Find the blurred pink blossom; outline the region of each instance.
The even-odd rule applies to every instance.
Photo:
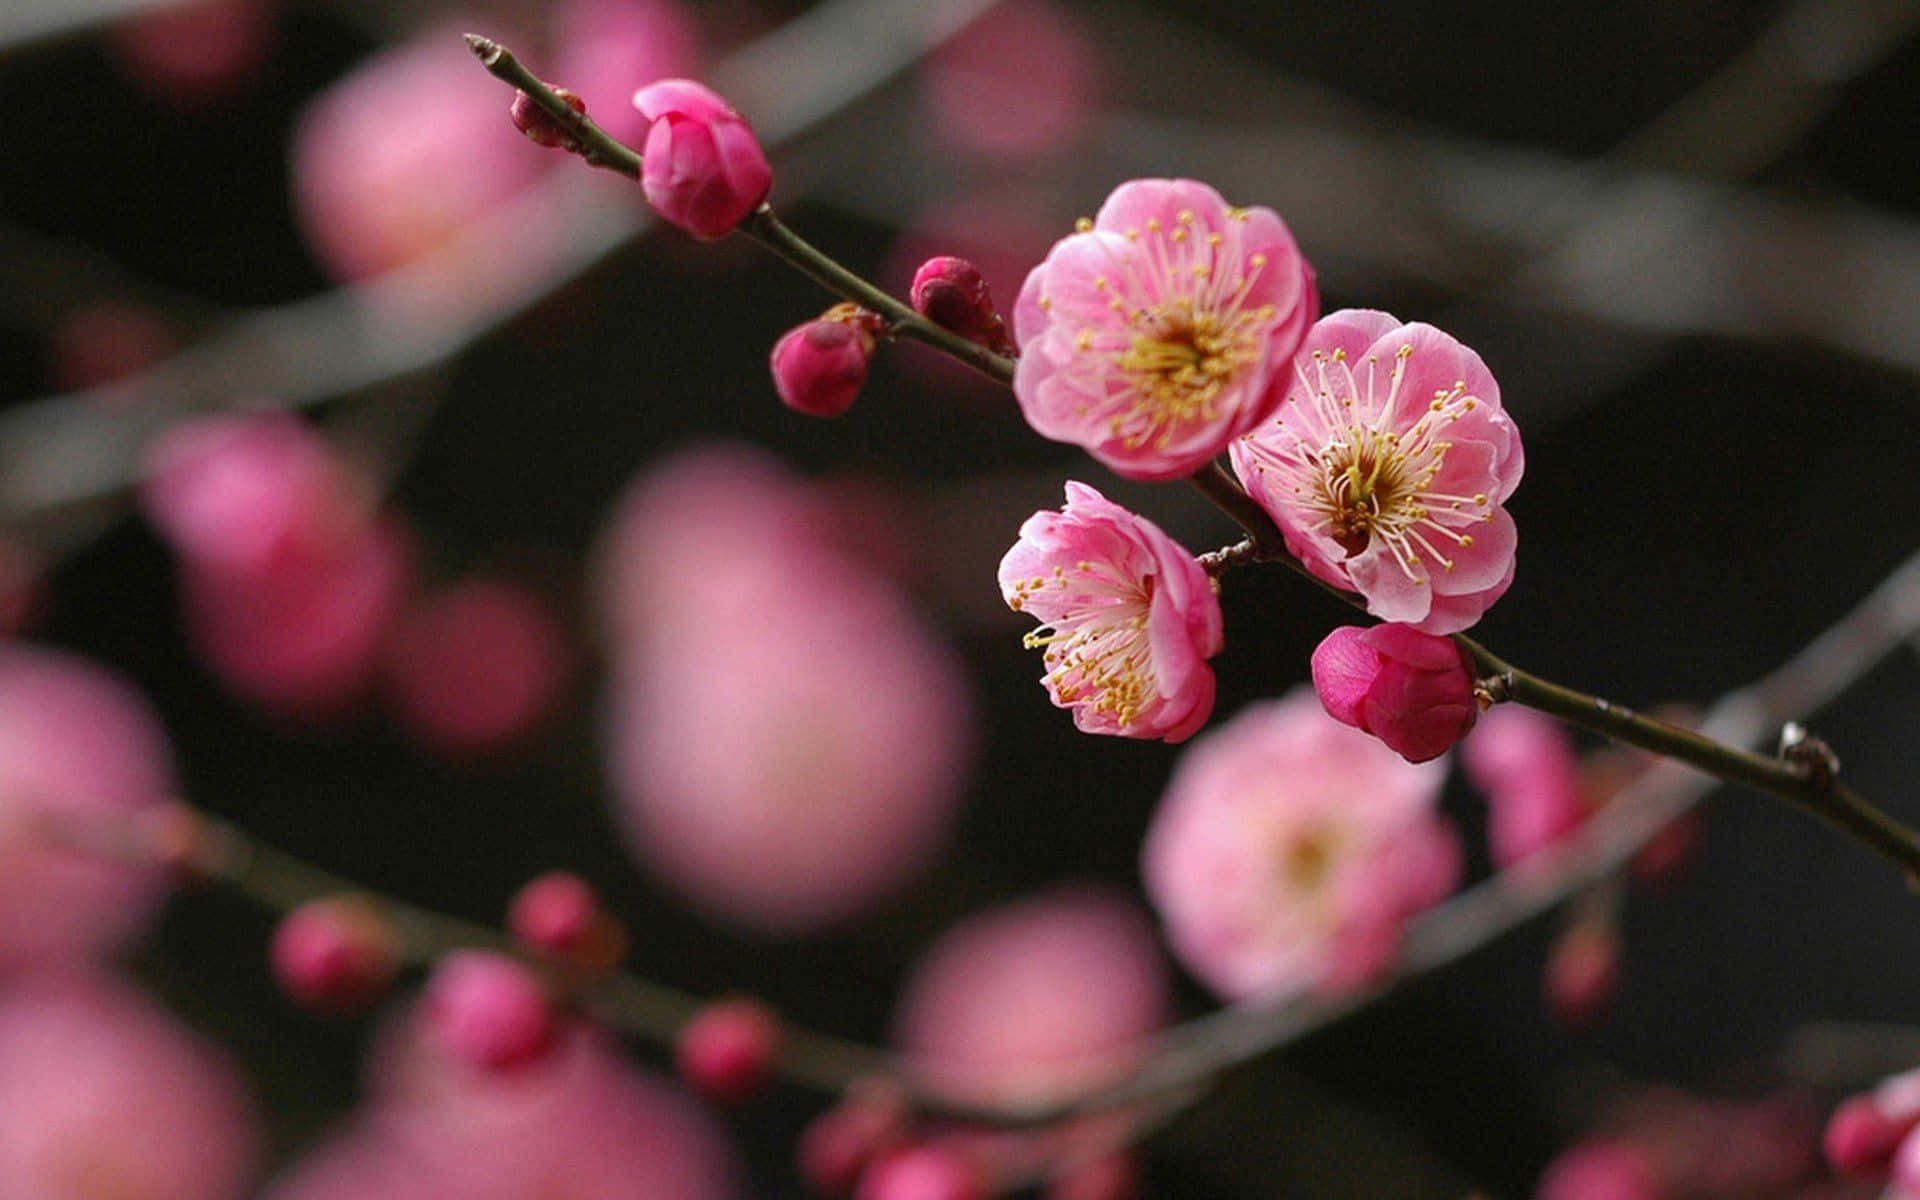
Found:
[[[722,97],[693,80],[670,78],[647,84],[633,95],[633,104],[650,124],[644,150],[641,185],[649,203],[663,219],[700,238],[717,238],[730,232],[765,199],[772,185],[772,170],[749,124]]]
[[[952,1146],[934,1143],[908,1146],[882,1156],[863,1173],[854,1194],[854,1200],[988,1200],[991,1194],[985,1172],[969,1156]]]
[[[184,106],[216,101],[261,74],[275,37],[275,5],[269,0],[189,0],[140,11],[112,25],[108,43],[123,72],[165,98]]]
[[[637,1071],[604,1033],[577,1025],[562,1030],[551,1052],[513,1072],[481,1071],[442,1056],[414,1015],[389,1032],[374,1061],[374,1096],[353,1124],[283,1176],[268,1193],[270,1200],[418,1200],[422,1197],[458,1197],[462,1200],[513,1200],[562,1195],[589,1200],[726,1200],[744,1195],[743,1176],[724,1134],[704,1112],[655,1076]]]
[[[1015,335],[1022,351],[1013,385],[1023,413],[1036,431],[1053,440],[1077,444],[1118,474],[1135,480],[1164,480],[1192,473],[1271,415],[1285,394],[1293,355],[1319,311],[1314,276],[1287,227],[1271,209],[1231,207],[1212,187],[1192,180],[1144,179],[1124,183],[1109,196],[1090,226],[1060,241],[1026,279],[1014,308]]]
[[[765,460],[737,451],[713,451],[668,463],[622,507],[606,540],[601,577],[619,654],[607,728],[618,814],[637,858],[711,914],[774,933],[807,930],[847,917],[916,873],[941,844],[958,800],[973,730],[969,690],[950,653],[923,628],[892,585],[829,540],[818,496]]]
[[[1521,480],[1523,456],[1518,432],[1501,407],[1498,387],[1479,355],[1431,325],[1402,323],[1384,311],[1343,310],[1318,321],[1281,379],[1285,401],[1269,421],[1232,446],[1233,463],[1243,485],[1280,526],[1289,549],[1315,575],[1336,587],[1361,593],[1371,614],[1437,635],[1473,626],[1512,583],[1516,540],[1515,524],[1502,506]]]
[[[637,148],[646,138],[649,123],[630,102],[635,89],[658,79],[696,76],[703,65],[701,34],[690,7],[679,0],[570,0],[555,7],[552,18],[553,79],[583,98],[590,116],[616,138]]]
[[[310,102],[292,135],[290,169],[296,212],[314,254],[327,273],[343,283],[362,280],[419,260],[446,246],[467,226],[528,186],[550,162],[527,144],[507,119],[509,95],[475,63],[456,29],[436,26],[410,42],[371,56]]]
[[[1061,151],[1084,131],[1099,101],[1101,66],[1097,51],[1068,7],[1044,0],[1015,0],[996,6],[928,58],[921,69],[921,82],[935,131],[954,143],[979,153],[1009,158],[1024,158]]]
[[[240,1200],[251,1182],[258,1141],[254,1106],[233,1064],[126,985],[108,976],[57,972],[31,973],[0,985],[0,1113],[0,1194],[21,1198],[113,1197],[128,1200]]]
[[[1557,721],[1534,710],[1508,703],[1486,712],[1460,752],[1466,777],[1485,795],[1489,808],[1488,836],[1494,864],[1503,870],[1563,841],[1584,823],[1590,814],[1581,794],[1579,764],[1571,738]]]
[[[98,666],[68,654],[18,643],[0,643],[0,978],[20,967],[117,949],[143,929],[166,889],[160,870],[53,847],[32,825],[37,819],[84,826],[94,820],[120,826],[171,796],[177,787],[167,743],[157,718],[139,694]]]
[[[1113,503],[1087,484],[1069,481],[1063,510],[1037,512],[1020,527],[1019,539],[999,564],[999,583],[1008,606],[1039,619],[1042,628],[1024,637],[1027,648],[1044,648],[1045,685],[1056,706],[1072,709],[1076,726],[1086,732],[1180,742],[1191,736],[1210,716],[1215,696],[1215,676],[1206,661],[1223,648],[1223,618],[1212,580],[1193,555],[1148,521]]]
[[[903,987],[894,1019],[894,1038],[917,1078],[944,1093],[984,1102],[1013,1101],[1098,1082],[1124,1067],[1170,1015],[1169,978],[1149,922],[1134,906],[1105,891],[1071,887],[969,917],[928,946]]]
[[[49,373],[54,387],[66,392],[103,387],[167,357],[174,351],[178,339],[162,315],[140,304],[110,301],[87,305],[63,317],[51,337]]]
[[[1652,1166],[1641,1151],[1623,1142],[1595,1141],[1578,1145],[1562,1153],[1544,1173],[1535,1192],[1535,1200],[1660,1200],[1669,1193],[1659,1186]]]
[[[477,577],[454,584],[423,599],[399,621],[386,647],[386,679],[392,704],[403,727],[428,748],[457,758],[500,750],[531,736],[553,707],[565,682],[570,650],[555,618],[542,602],[525,589],[504,579]]]
[[[372,680],[385,640],[411,585],[413,562],[409,540],[393,518],[377,518],[367,507],[362,487],[317,432],[290,415],[260,415],[210,418],[186,424],[162,439],[150,458],[142,496],[148,515],[180,559],[181,592],[189,633],[225,684],[240,696],[285,714],[304,717],[329,716],[355,700]]]
[[[1228,998],[1273,997],[1308,989],[1341,990],[1366,982],[1391,964],[1406,919],[1446,896],[1461,869],[1456,836],[1434,807],[1446,773],[1441,763],[1410,765],[1376,740],[1330,719],[1309,689],[1297,689],[1282,700],[1254,704],[1192,746],[1181,759],[1147,835],[1143,856],[1145,881],[1177,956],[1201,980]]]
[[[1475,671],[1466,653],[1446,638],[1421,633],[1403,625],[1388,624],[1364,628],[1348,625],[1333,630],[1311,656],[1314,686],[1328,714],[1343,723],[1372,734],[1411,762],[1426,762],[1443,754],[1471,729],[1479,712],[1475,698]]]

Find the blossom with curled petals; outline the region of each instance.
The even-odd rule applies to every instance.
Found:
[[[1468,629],[1506,591],[1513,578],[1516,530],[1503,505],[1518,484],[1524,463],[1518,431],[1501,408],[1498,386],[1478,355],[1441,330],[1370,310],[1342,310],[1317,323],[1295,359],[1276,417],[1233,445],[1232,461],[1243,485],[1280,526],[1289,550],[1320,579],[1364,596],[1369,613],[1434,635]]]
[[[1045,684],[1056,705],[1073,709],[1076,726],[1087,732],[1179,742],[1192,735],[1210,714],[1215,696],[1214,675],[1206,660],[1223,648],[1223,619],[1211,578],[1195,558],[1152,523],[1111,502],[1085,483],[1067,482],[1064,509],[1036,513],[1021,526],[1019,542],[1003,557],[998,576],[1008,606],[1039,618],[1042,628],[1025,636],[1028,648],[1044,648]]]
[[[1026,420],[1044,437],[1080,445],[1119,475],[1138,480],[1164,480],[1192,473],[1269,416],[1280,401],[1293,355],[1319,310],[1314,276],[1285,224],[1269,208],[1234,208],[1209,186],[1195,181],[1152,179],[1124,183],[1077,233],[1057,242],[1044,262],[1030,273],[1018,297],[1013,321],[1021,354],[1013,386]]]

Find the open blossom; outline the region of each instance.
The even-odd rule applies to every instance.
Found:
[[[1152,523],[1111,502],[1085,483],[1067,482],[1064,509],[1036,513],[1022,525],[1019,540],[1000,564],[999,577],[1006,603],[1043,621],[1042,630],[1025,635],[1028,648],[1044,647],[1045,684],[1056,705],[1073,709],[1075,724],[1083,731],[1179,742],[1192,735],[1210,714],[1215,696],[1214,675],[1206,660],[1223,648],[1223,619],[1211,579],[1195,558]]]
[[[1329,716],[1373,735],[1413,763],[1436,759],[1468,732],[1478,715],[1473,667],[1464,652],[1446,638],[1421,633],[1403,625],[1387,624],[1366,628],[1347,626],[1336,629],[1324,639],[1311,658],[1314,685]]]
[[[1079,445],[1118,474],[1132,479],[1161,480],[1192,473],[1271,414],[1282,398],[1289,363],[1319,309],[1314,277],[1285,224],[1269,208],[1233,208],[1212,188],[1193,180],[1130,181],[1114,191],[1093,221],[1055,245],[1044,262],[1030,273],[1018,297],[1013,321],[1021,355],[1013,387],[1027,421],[1043,436]]]
[[[1338,991],[1373,978],[1392,961],[1405,920],[1449,893],[1460,869],[1458,842],[1435,808],[1446,772],[1441,764],[1410,765],[1376,740],[1327,718],[1311,692],[1303,688],[1278,701],[1254,705],[1199,742],[1180,761],[1142,849],[1144,878],[1177,957],[1200,979],[1227,998],[1273,997],[1311,988]]]
[[[1233,463],[1243,485],[1280,526],[1290,551],[1320,579],[1364,596],[1370,614],[1442,635],[1468,628],[1506,591],[1513,578],[1516,531],[1503,505],[1520,481],[1524,460],[1517,430],[1501,409],[1498,387],[1479,356],[1439,329],[1368,310],[1343,310],[1315,324],[1283,384],[1287,396],[1272,420],[1232,446]]]

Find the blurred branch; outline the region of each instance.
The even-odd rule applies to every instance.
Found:
[[[165,429],[185,417],[245,395],[252,403],[288,407],[311,404],[432,370],[602,259],[652,223],[642,202],[619,186],[560,169],[430,257],[362,284],[241,316],[232,325],[147,371],[113,384],[114,407],[101,390],[44,398],[0,414],[0,527],[46,543],[84,537],[135,476],[146,447]],[[713,73],[717,86],[749,111],[769,114],[756,123],[770,146],[790,141],[873,90],[998,2],[994,0],[831,0],[729,56]],[[499,246],[521,244],[528,229],[565,231],[546,259],[500,255]],[[820,54],[821,44],[873,46],[870,55]],[[477,262],[491,268],[482,283],[448,289],[448,278],[469,279]]]

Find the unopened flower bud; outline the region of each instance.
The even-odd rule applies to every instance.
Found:
[[[773,347],[770,363],[776,389],[785,405],[807,415],[825,418],[839,417],[850,408],[864,386],[875,345],[874,320],[854,305],[840,305],[818,318],[791,329]]]
[[[311,1011],[335,1014],[356,1011],[380,996],[391,983],[399,967],[400,949],[398,936],[369,901],[355,897],[334,897],[306,903],[288,914],[276,928],[269,950],[275,981],[292,1000]]]
[[[778,1017],[763,1004],[743,996],[710,1003],[680,1030],[675,1046],[675,1065],[684,1083],[719,1103],[738,1104],[758,1093],[770,1079],[782,1039]]]
[[[482,951],[461,951],[448,955],[439,965],[426,990],[425,1011],[429,1029],[438,1046],[453,1059],[484,1070],[508,1070],[539,1058],[552,1041],[554,1017],[549,999],[540,982],[522,966],[504,955]]]
[[[625,934],[619,923],[606,911],[592,887],[579,876],[556,870],[529,881],[515,895],[508,913],[507,928],[516,940],[533,952],[573,966],[595,971],[610,969],[625,952]]]
[[[907,1148],[879,1160],[861,1177],[855,1196],[857,1200],[983,1200],[989,1194],[980,1168],[965,1155],[951,1148],[935,1145],[921,1145]]]
[[[1446,637],[1424,633],[1399,623],[1364,628],[1351,626],[1337,628],[1324,639],[1311,658],[1314,686],[1327,712],[1337,720],[1372,734],[1412,763],[1426,762],[1444,753],[1470,729],[1478,715],[1472,666],[1464,653]]]
[[[1596,1141],[1577,1145],[1562,1153],[1540,1178],[1533,1200],[1657,1200],[1661,1191],[1653,1166],[1645,1152],[1635,1146],[1619,1141]]]
[[[916,272],[909,295],[914,309],[932,322],[1002,354],[1013,354],[1014,347],[993,304],[986,280],[971,262],[954,256],[939,256],[926,261]]]
[[[535,144],[545,147],[578,151],[581,145],[567,126],[537,102],[526,92],[518,91],[510,107],[510,117],[513,124]],[[586,104],[582,98],[565,88],[554,88],[555,93],[575,112],[581,114],[586,113]]]
[[[648,202],[663,218],[697,237],[713,239],[729,233],[766,198],[772,183],[771,168],[752,130],[743,117],[703,84],[683,79],[666,79],[640,89],[633,97],[634,105],[651,124],[645,144],[641,183]]]

